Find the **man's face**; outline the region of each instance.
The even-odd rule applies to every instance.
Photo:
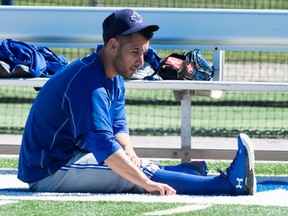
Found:
[[[126,38],[123,40],[119,40],[119,48],[114,57],[114,66],[118,74],[128,79],[130,79],[135,72],[140,67],[144,64],[144,56],[145,52],[147,52],[149,45],[149,41],[139,33],[136,33],[131,35],[131,37]]]

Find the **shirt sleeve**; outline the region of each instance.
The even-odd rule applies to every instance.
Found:
[[[125,109],[125,92],[124,83],[121,87],[117,87],[119,88],[119,97],[116,104],[115,109],[115,113],[113,125],[113,130],[115,135],[118,133],[124,133],[129,134],[129,130],[127,125]]]
[[[113,129],[113,125],[114,113],[118,113],[114,109],[110,99],[106,92],[103,88],[99,88],[92,92],[92,96],[89,101],[88,96],[81,100],[81,106],[79,103],[78,108],[80,110],[74,111],[74,124],[76,128],[76,136],[84,138],[85,143],[81,148],[87,151],[92,152],[96,159],[100,164],[104,162],[109,156],[121,148],[122,148],[120,144],[116,141]]]
[[[111,155],[123,147],[116,141],[114,137],[106,133],[109,133],[105,131],[97,131],[95,132],[91,132],[87,134],[84,138],[86,143],[86,147],[85,148],[90,152],[92,152],[96,159],[99,164],[101,164]]]

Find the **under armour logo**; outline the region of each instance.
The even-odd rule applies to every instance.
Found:
[[[130,16],[130,20],[135,22],[138,23],[142,23],[143,21],[142,22],[142,17],[135,11],[132,12],[134,13]]]
[[[238,181],[238,185],[237,183],[236,188],[240,188],[240,190],[243,186],[242,187],[241,182],[243,182],[243,180],[244,179],[240,178],[235,179]]]

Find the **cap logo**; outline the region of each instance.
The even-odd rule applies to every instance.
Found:
[[[137,12],[133,11],[133,13],[130,17],[130,20],[135,22],[138,23],[142,23],[142,21],[143,23],[142,18]]]

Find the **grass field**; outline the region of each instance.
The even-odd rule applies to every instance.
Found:
[[[0,187],[0,215],[50,215],[59,215],[63,216],[78,215],[103,215],[111,216],[160,215],[215,215],[232,216],[241,215],[255,215],[259,216],[268,215],[288,215],[288,209],[286,204],[275,204],[272,200],[275,194],[270,195],[264,192],[257,193],[254,197],[247,196],[233,197],[229,197],[181,196],[163,197],[147,195],[118,194],[110,195],[69,193],[65,194],[57,193],[36,193],[16,191],[5,192],[5,188],[2,184]],[[287,163],[267,163],[257,162],[255,165],[255,171],[257,175],[261,174],[278,176],[288,174],[288,168]],[[0,172],[4,170],[11,170],[10,172],[14,174],[13,182],[16,178],[15,175],[17,171],[17,158],[0,158]],[[230,161],[208,161],[209,172],[213,173],[217,172],[217,168],[225,169]],[[166,160],[157,162],[171,166],[178,161],[172,161]],[[276,199],[287,199],[287,197],[281,197],[283,191],[279,191],[280,195],[276,195]],[[2,178],[9,176],[7,173],[3,176],[2,172]]]
[[[133,202],[121,201],[117,202],[103,201],[94,202],[94,201],[44,201],[38,200],[40,201],[20,201],[1,206],[0,207],[0,214],[4,216],[17,215],[43,215],[56,216],[60,215],[63,216],[82,215],[88,216],[92,215],[97,216],[129,216],[152,215],[168,215],[189,216],[193,215],[198,216],[219,216],[217,215],[226,216],[250,215],[257,216],[264,216],[262,215],[270,216],[287,215],[288,213],[287,207],[268,206],[246,205],[223,205],[219,204],[213,205],[209,205],[178,203],[167,203]],[[186,211],[189,207],[192,211]],[[196,210],[201,206],[203,209]],[[180,212],[184,209],[186,212]],[[181,206],[182,208],[174,209]],[[166,209],[170,209],[171,213]]]

